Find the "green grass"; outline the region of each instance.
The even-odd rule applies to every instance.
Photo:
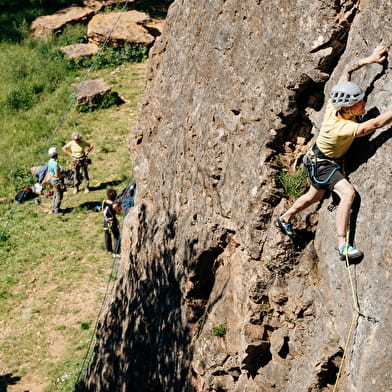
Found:
[[[18,43],[0,43],[0,67],[4,72],[0,85],[3,93],[0,98],[0,197],[9,199],[0,203],[0,230],[8,224],[6,232],[0,243],[0,328],[2,332],[0,340],[0,374],[11,373],[13,377],[22,377],[18,383],[8,386],[8,392],[14,392],[39,386],[46,391],[68,391],[72,390],[90,339],[110,275],[113,261],[104,251],[102,223],[102,214],[90,208],[102,202],[107,188],[112,187],[119,192],[128,185],[132,170],[132,164],[128,150],[128,135],[137,118],[137,105],[143,93],[145,65],[128,63],[115,67],[110,65],[92,72],[89,79],[103,77],[124,100],[123,104],[81,113],[72,108],[56,133],[54,132],[74,92],[70,84],[81,80],[87,70],[68,63],[58,55],[59,40],[52,38],[39,44],[27,39]],[[73,195],[71,191],[66,192],[61,206],[67,213],[61,217],[49,215],[51,200],[40,195],[38,205],[31,201],[16,205],[14,199],[17,190],[29,177],[26,172],[30,167],[47,161],[46,149],[51,138],[50,144],[59,147],[59,164],[67,170],[69,164],[68,157],[60,151],[74,131],[78,131],[95,146],[91,153],[90,180],[91,193]],[[67,33],[81,36],[80,31]]]
[[[299,197],[306,189],[309,184],[308,178],[304,167],[299,167],[292,173],[287,169],[281,166],[280,171],[277,176],[278,184],[282,190],[281,195],[289,199],[295,199]]]

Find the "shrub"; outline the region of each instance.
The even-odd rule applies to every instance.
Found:
[[[121,104],[123,102],[121,98],[119,96],[117,92],[110,92],[103,97],[102,101],[97,104],[91,105],[85,105],[77,106],[76,109],[79,112],[83,113],[87,112],[91,112],[95,110],[109,108],[109,107]]]
[[[100,54],[99,58],[97,59],[95,57],[89,58],[85,58],[73,59],[71,62],[72,65],[77,68],[84,67],[90,67],[95,60],[96,59],[95,68],[100,69],[104,68],[108,66],[117,66],[127,62],[132,63],[137,63],[142,62],[147,59],[148,53],[148,49],[145,45],[141,44],[135,44],[125,43],[123,47],[119,48],[108,47],[103,50]]]
[[[82,43],[87,43],[88,41],[87,30],[87,25],[78,24],[76,25],[70,25],[66,26],[64,30],[58,37],[58,45],[61,46],[65,46],[73,44]]]
[[[18,191],[22,189],[27,186],[32,184],[32,176],[28,169],[24,168],[23,168],[15,170],[12,174],[13,182],[15,190],[16,191]]]
[[[212,328],[212,332],[214,336],[223,337],[225,336],[227,331],[227,327],[226,324],[218,324]]]

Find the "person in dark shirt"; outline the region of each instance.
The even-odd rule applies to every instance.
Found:
[[[104,239],[106,251],[111,254],[118,255],[120,252],[120,239],[119,222],[116,216],[116,204],[113,202],[116,200],[117,194],[114,189],[107,189],[107,198],[103,201],[102,205],[102,209],[104,218],[103,224],[104,230]],[[114,250],[113,246],[112,235],[114,240]]]

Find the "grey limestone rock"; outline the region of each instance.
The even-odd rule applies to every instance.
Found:
[[[195,391],[332,392],[355,308],[347,269],[335,250],[334,213],[327,211],[328,199],[299,215],[296,223],[302,239],[293,243],[275,228],[272,220],[288,206],[288,201],[282,198],[276,180],[280,160],[294,163],[297,153],[317,135],[326,96],[346,63],[368,54],[381,42],[388,48],[392,47],[391,9],[389,0],[345,1],[176,0],[171,6],[163,32],[150,53],[145,96],[140,105],[139,125],[131,132],[130,148],[138,190],[135,207],[126,217],[122,253],[129,255],[113,301],[100,325],[94,360],[85,377],[78,385],[79,390]],[[392,254],[390,225],[391,131],[383,129],[354,144],[350,159],[350,178],[360,195],[360,206],[352,230],[358,246],[366,254],[362,263],[350,267],[356,293],[354,297],[364,315],[357,320],[337,390],[348,392],[384,392],[392,389],[390,279]],[[381,111],[389,107],[392,78],[389,66],[374,64],[354,73],[354,80],[368,90],[368,108]],[[228,326],[225,336],[215,336],[212,329],[221,324]]]

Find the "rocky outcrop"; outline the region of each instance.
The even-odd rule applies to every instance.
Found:
[[[37,38],[44,37],[51,33],[56,33],[61,32],[64,27],[68,24],[72,24],[77,23],[87,24],[92,17],[95,13],[95,10],[88,8],[82,7],[72,6],[61,10],[52,15],[48,15],[39,17],[33,21],[31,29],[34,37]]]
[[[99,45],[105,41],[106,37],[118,19],[118,22],[111,33],[110,39],[113,46],[120,46],[126,43],[140,43],[145,45],[149,45],[153,43],[155,39],[148,31],[145,26],[150,20],[147,14],[133,10],[121,14],[121,18],[119,20],[120,13],[118,12],[103,14],[96,14],[88,24],[88,33],[89,42]]]
[[[278,232],[271,222],[289,203],[280,196],[275,178],[281,161],[292,162],[299,158],[294,155],[318,133],[325,97],[346,62],[368,54],[381,40],[386,47],[391,47],[390,9],[388,0],[307,1],[207,0],[177,0],[170,8],[164,31],[150,54],[145,97],[141,104],[139,125],[132,131],[130,147],[138,189],[135,207],[125,219],[122,254],[130,255],[111,304],[99,326],[94,360],[77,390],[98,391],[119,390],[151,391],[324,392],[333,390],[356,303],[363,315],[356,318],[338,391],[353,392],[383,392],[391,389],[390,361],[391,317],[387,294],[390,289],[391,234],[384,224],[389,221],[390,132],[379,131],[352,147],[350,177],[361,195],[351,232],[366,255],[362,263],[350,267],[355,293],[353,297],[347,269],[335,252],[334,214],[327,211],[328,199],[297,217],[300,239],[293,243]],[[372,65],[355,73],[354,80],[367,88],[369,109],[383,111],[390,103],[388,92],[392,85],[388,66]],[[215,327],[226,326],[226,333],[217,334]]]
[[[51,15],[47,15],[39,17],[33,21],[31,29],[34,37],[37,38],[44,37],[51,33],[61,33],[64,28],[68,25],[77,23],[82,24],[87,24],[90,19],[97,13],[104,8],[112,5],[126,3],[122,0],[104,0],[100,1],[94,0],[85,0],[83,3],[84,7],[76,6],[72,6],[62,9]],[[130,1],[128,7],[130,10],[134,5],[134,1]]]

